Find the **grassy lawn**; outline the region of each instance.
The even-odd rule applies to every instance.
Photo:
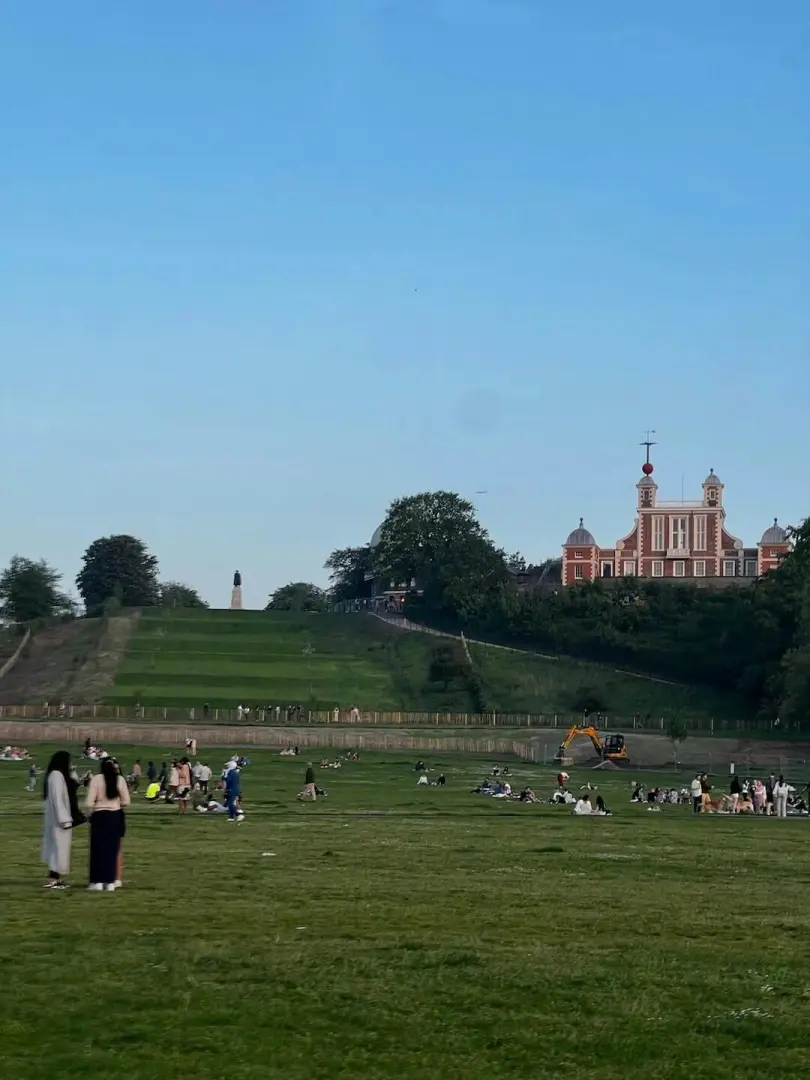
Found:
[[[200,706],[207,701],[212,707],[233,708],[237,705],[300,704],[322,709],[357,707],[375,711],[478,712],[462,657],[462,673],[446,687],[429,679],[434,651],[447,644],[442,639],[416,632],[406,632],[368,616],[181,610],[145,611],[104,700],[113,705]],[[566,659],[554,660],[473,645],[470,652],[482,683],[486,711],[570,715],[583,688],[599,692],[613,716],[669,715],[675,710],[696,719],[743,715],[737,699],[707,690],[677,687],[617,673],[609,667]]]
[[[437,758],[429,763],[447,774],[448,787],[417,789],[410,755],[375,755],[318,776],[330,797],[311,806],[295,802],[306,762],[263,752],[244,773],[246,820],[241,826],[204,815],[180,817],[169,807],[138,803],[128,817],[126,889],[113,895],[84,892],[87,830],[75,834],[73,891],[56,896],[39,890],[40,793],[25,793],[26,765],[0,764],[0,820],[3,1001],[0,1024],[3,1075],[20,1079],[118,1076],[122,1080],[189,1075],[201,1080],[322,1077],[417,1078],[489,1078],[564,1075],[602,1080],[726,1080],[767,1064],[778,1076],[801,1077],[810,1070],[810,947],[807,884],[810,879],[810,822],[693,817],[686,809],[670,807],[653,814],[628,802],[631,774],[579,773],[572,784],[596,779],[616,815],[609,819],[575,819],[563,809],[507,803],[471,795],[490,763],[480,758]],[[529,782],[545,795],[553,787],[553,772],[510,762],[515,786]],[[165,754],[145,747],[116,750],[124,763]],[[37,762],[46,762],[49,748],[35,747]]]

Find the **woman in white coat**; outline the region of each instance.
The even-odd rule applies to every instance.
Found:
[[[780,775],[778,781],[774,786],[773,791],[776,810],[776,816],[779,818],[786,818],[787,814],[787,802],[790,789],[789,785],[785,782],[784,777]]]
[[[49,868],[49,879],[43,887],[48,889],[63,890],[69,887],[63,879],[69,872],[73,827],[82,820],[77,801],[77,783],[71,775],[71,759],[68,751],[57,751],[52,757],[47,769],[43,787],[44,809],[44,824],[41,859]]]

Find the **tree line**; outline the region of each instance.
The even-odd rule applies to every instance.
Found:
[[[527,589],[517,573],[526,565],[518,553],[510,555],[495,545],[476,517],[473,504],[451,492],[428,492],[393,501],[380,530],[379,543],[334,550],[325,563],[331,579],[330,601],[369,597],[373,580],[385,587],[400,586],[406,591],[406,612],[413,618],[440,629],[461,631],[496,642],[602,662],[676,681],[702,684],[737,694],[749,709],[788,725],[810,716],[810,519],[790,531],[794,549],[779,568],[748,587],[702,588],[688,584],[625,577],[561,588],[554,574],[552,587]]]
[[[85,613],[92,618],[117,607],[144,607],[160,605],[168,607],[203,608],[208,606],[193,588],[179,582],[159,580],[158,561],[142,540],[128,535],[114,535],[93,540],[83,555],[82,566],[75,583]],[[7,622],[22,625],[53,618],[71,618],[79,615],[79,603],[62,589],[62,574],[44,559],[37,560],[15,555],[0,576],[0,615]]]

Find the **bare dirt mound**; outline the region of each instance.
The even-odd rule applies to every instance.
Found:
[[[81,619],[47,628],[34,635],[14,667],[0,683],[0,704],[8,705],[23,704],[40,704],[46,701],[68,700],[77,674],[97,645],[101,629],[101,620],[87,620]]]

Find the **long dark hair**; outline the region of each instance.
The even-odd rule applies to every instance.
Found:
[[[46,771],[43,787],[43,799],[47,799],[48,791],[48,778],[52,772],[58,772],[62,774],[69,788],[71,779],[71,757],[69,752],[65,750],[59,750],[53,754]]]
[[[80,825],[85,819],[78,806],[78,783],[74,778],[71,771],[71,757],[69,751],[61,750],[54,753],[47,768],[43,786],[43,798],[47,800],[48,788],[48,778],[52,772],[58,772],[62,774],[65,780],[73,824]]]
[[[118,778],[119,774],[116,768],[114,761],[110,758],[106,758],[102,761],[101,772],[105,781],[106,795],[109,800],[113,800],[119,797],[118,792]]]

